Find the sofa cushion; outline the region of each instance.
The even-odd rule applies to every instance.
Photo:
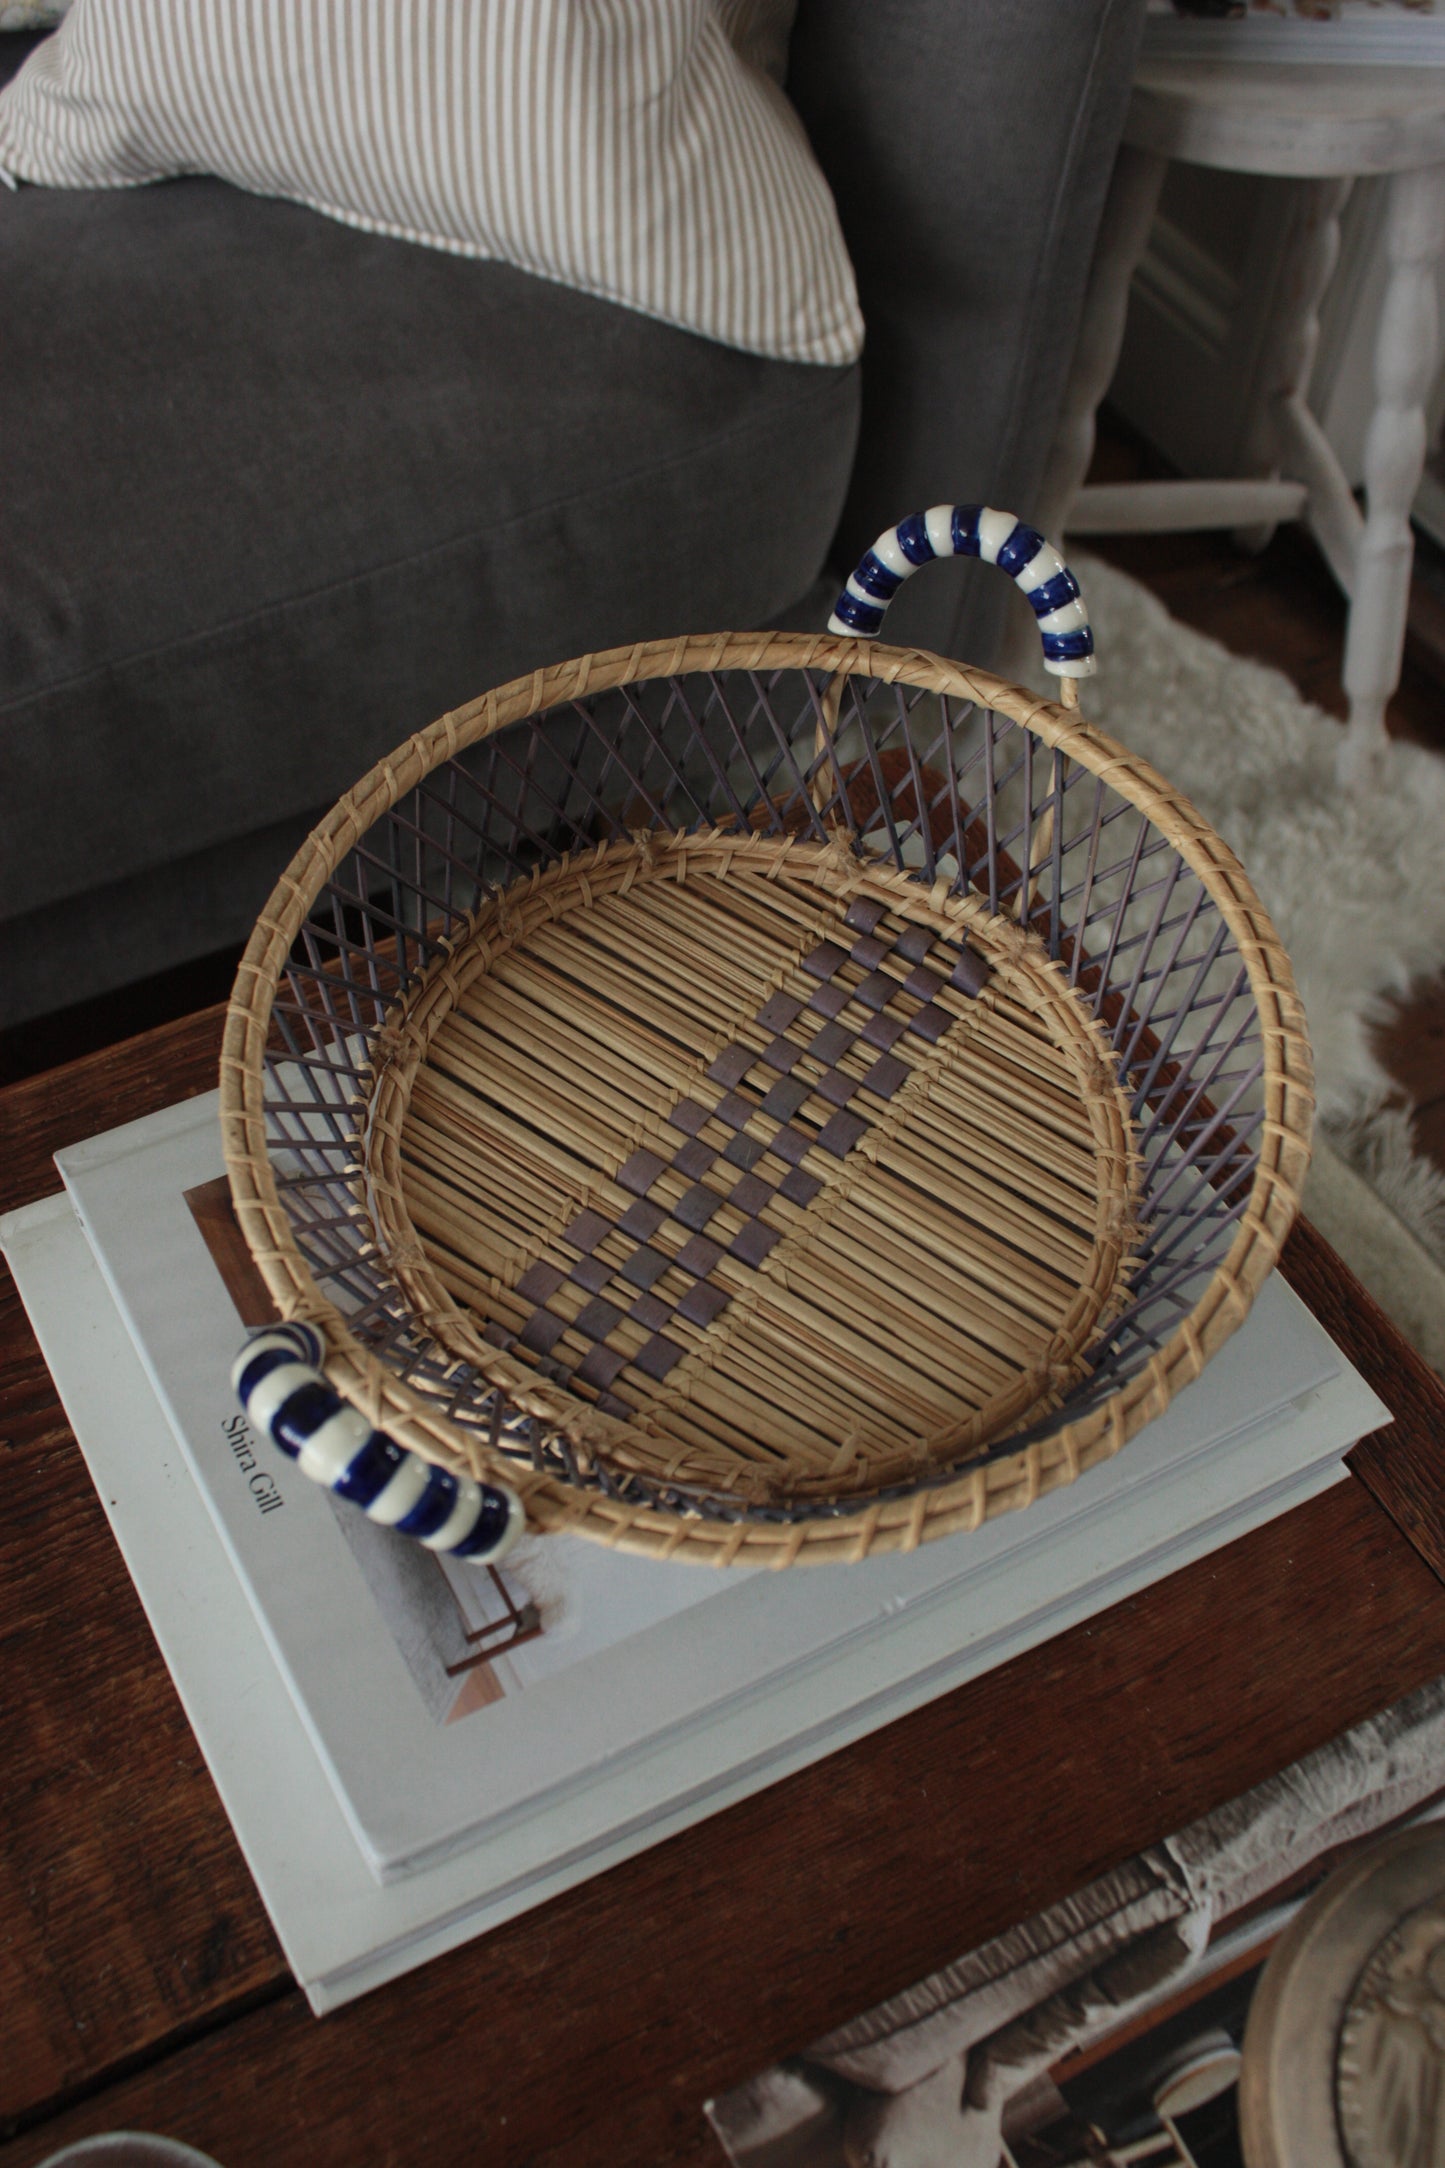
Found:
[[[863,364],[863,431],[836,548],[847,565],[900,517],[900,506],[984,502],[1045,525],[1044,485],[1100,214],[1128,101],[1145,0],[800,0],[786,82],[839,206],[869,333]],[[1007,581],[977,561],[909,581],[889,610],[887,640],[996,667],[1006,608],[1028,616]]]
[[[573,0],[306,0],[75,0],[63,26],[0,97],[0,168],[34,182],[75,188],[125,187],[187,173],[211,174],[263,195],[285,197],[367,230],[508,263],[773,358],[829,364],[857,359],[863,328],[837,214],[801,125],[778,84],[744,60],[726,34],[739,0],[629,0],[626,6],[578,8]],[[754,0],[738,26],[755,43]]]
[[[196,178],[136,192],[0,192],[0,288],[6,295],[6,359],[0,389],[0,763],[7,780],[0,916],[21,913],[324,808],[389,747],[440,712],[525,669],[624,640],[762,623],[794,601],[820,567],[847,483],[857,421],[857,371],[782,363],[740,353],[525,274],[357,232],[301,209]]]

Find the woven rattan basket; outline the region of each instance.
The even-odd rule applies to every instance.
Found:
[[[1005,514],[948,506],[903,522],[867,554],[826,636],[714,635],[591,655],[494,690],[406,742],[346,796],[293,860],[261,918],[235,983],[222,1066],[222,1121],[236,1213],[282,1316],[306,1326],[237,1364],[243,1399],[304,1466],[441,1549],[475,1522],[476,1480],[518,1497],[534,1530],[569,1530],[654,1557],[785,1565],[910,1547],[1031,1501],[1113,1453],[1195,1375],[1246,1315],[1296,1213],[1312,1112],[1309,1050],[1286,956],[1237,861],[1186,802],[1076,710],[1093,649],[1077,587],[1047,543]],[[871,644],[889,595],[916,565],[949,553],[984,556],[1031,593],[1062,704],[933,655]],[[495,1502],[483,1553],[522,1524]]]

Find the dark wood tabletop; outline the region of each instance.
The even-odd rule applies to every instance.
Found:
[[[0,2168],[19,2168],[80,2135],[124,2127],[185,2138],[230,2168],[260,2164],[647,2164],[721,2160],[701,2113],[703,2100],[987,1938],[1445,1670],[1445,1392],[1314,1231],[1302,1223],[1286,1250],[1285,1274],[1397,1416],[1352,1456],[1353,1478],[1054,1641],[321,2021],[289,1976],[7,1274],[0,1290],[0,1546],[3,1703],[0,1707]],[[0,1209],[58,1188],[50,1156],[58,1147],[212,1086],[221,1014],[212,1009],[0,1093]]]

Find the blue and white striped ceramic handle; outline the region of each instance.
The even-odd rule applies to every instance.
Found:
[[[942,505],[907,518],[878,538],[849,579],[828,623],[828,631],[872,639],[880,633],[886,608],[899,587],[922,565],[949,556],[977,557],[1008,572],[1033,607],[1042,639],[1045,668],[1054,676],[1080,678],[1096,673],[1093,637],[1078,583],[1055,549],[1040,534],[1011,515],[987,507]]]
[[[499,1563],[525,1531],[525,1510],[518,1495],[506,1486],[481,1484],[435,1465],[375,1429],[333,1389],[320,1369],[324,1351],[318,1333],[306,1323],[294,1322],[262,1330],[248,1341],[233,1365],[231,1381],[249,1421],[297,1463],[302,1473],[361,1507],[372,1520],[414,1538],[433,1550],[483,1563]]]

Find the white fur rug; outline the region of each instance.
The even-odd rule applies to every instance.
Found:
[[[1439,1368],[1445,1369],[1445,1179],[1412,1149],[1407,1115],[1383,1104],[1392,1086],[1370,1048],[1370,1027],[1388,997],[1445,968],[1445,759],[1412,745],[1393,745],[1378,785],[1346,797],[1334,779],[1339,723],[1302,700],[1282,672],[1238,657],[1176,622],[1145,588],[1096,559],[1073,556],[1096,631],[1101,673],[1085,687],[1085,713],[1132,749],[1145,755],[1202,810],[1242,859],[1293,958],[1316,1060],[1319,1119],[1305,1210],[1414,1344]]]

